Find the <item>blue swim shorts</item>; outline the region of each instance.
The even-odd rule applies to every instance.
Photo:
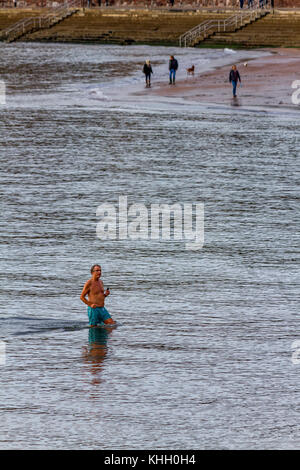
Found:
[[[106,309],[105,307],[95,307],[97,308],[88,307],[87,310],[89,321],[90,326],[94,326],[103,322],[111,317],[109,313]]]

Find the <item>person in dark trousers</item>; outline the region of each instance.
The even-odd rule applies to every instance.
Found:
[[[150,61],[151,60],[146,60],[146,61],[143,67],[143,73],[145,74],[146,86],[147,87],[151,87],[151,74],[153,73],[152,68]]]
[[[232,83],[233,91],[233,96],[235,99],[236,95],[236,90],[238,82],[239,80],[241,84],[241,80],[240,75],[237,69],[236,65],[233,65],[229,75],[229,82]]]
[[[175,84],[176,70],[177,72],[178,66],[178,62],[174,57],[173,55],[170,56],[169,65],[169,84]]]

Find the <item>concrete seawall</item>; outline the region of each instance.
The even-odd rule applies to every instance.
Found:
[[[152,44],[178,45],[178,39],[181,34],[193,27],[208,19],[230,17],[235,10],[230,8],[216,9],[192,9],[185,11],[171,11],[167,9],[135,9],[97,8],[85,9],[81,8],[77,13],[52,27],[29,34],[22,38],[23,41],[79,42],[87,42],[111,44]],[[224,44],[239,47],[300,47],[300,9],[283,9],[276,10],[265,17],[235,33],[224,35],[217,35],[202,43],[202,47],[216,47]],[[0,30],[18,21],[23,17],[38,16],[45,13],[45,9],[0,9]]]

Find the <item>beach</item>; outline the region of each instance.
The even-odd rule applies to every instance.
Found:
[[[238,85],[236,105],[251,107],[290,107],[297,109],[291,98],[293,92],[292,83],[296,80],[300,80],[300,49],[289,49],[277,48],[275,49],[261,49],[270,53],[270,55],[253,59],[239,60],[236,64],[241,77],[242,86]],[[193,102],[218,104],[228,104],[228,99],[232,97],[231,85],[229,81],[229,75],[230,67],[226,65],[217,68],[211,71],[201,73],[201,70],[195,70],[194,76],[187,75],[186,78],[177,81],[176,86],[169,86],[167,75],[165,83],[161,82],[151,89],[144,92],[158,96],[171,97],[180,97]],[[235,59],[233,54],[232,59],[232,65]]]

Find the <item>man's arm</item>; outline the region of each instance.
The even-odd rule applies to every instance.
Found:
[[[86,304],[87,305],[91,307],[92,305],[92,303],[87,300],[86,297],[88,294],[90,290],[90,286],[91,282],[90,280],[86,282],[83,288],[80,298],[80,300]]]
[[[101,284],[103,289],[104,297],[105,299],[109,294],[110,296],[110,292],[108,287],[106,290],[105,292],[104,290],[104,286],[103,281],[100,281]]]

